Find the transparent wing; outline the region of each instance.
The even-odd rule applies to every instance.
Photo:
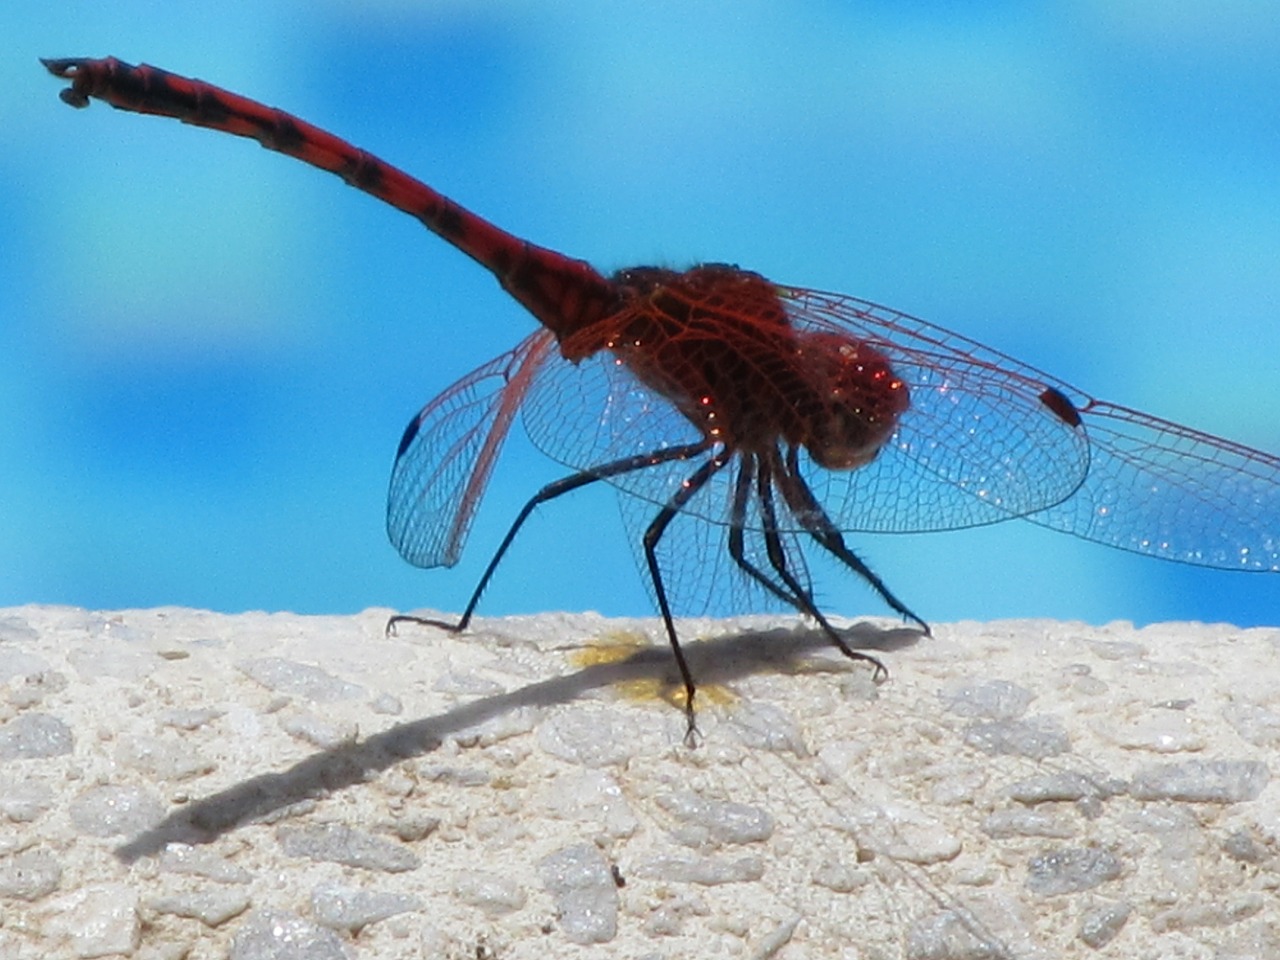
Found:
[[[917,532],[955,529],[996,522],[1044,508],[1065,499],[1082,483],[1089,466],[1089,445],[1083,431],[1041,399],[1046,388],[1059,386],[1016,364],[1008,371],[946,342],[910,337],[910,328],[886,322],[888,318],[910,319],[868,306],[855,313],[850,302],[829,297],[811,304],[793,297],[787,301],[797,328],[840,332],[872,343],[892,361],[895,374],[907,383],[911,400],[894,434],[871,463],[850,471],[830,471],[802,457],[802,475],[841,530],[856,532]],[[612,355],[602,352],[574,365],[552,371],[535,386],[526,403],[525,425],[536,445],[554,459],[578,469],[698,439],[698,430],[670,401],[643,385]],[[653,503],[665,504],[687,477],[679,462],[612,479],[619,488]],[[726,492],[699,497],[687,510],[713,523],[728,523]],[[596,409],[600,416],[585,430],[570,433],[562,427],[564,409]],[[712,481],[713,488],[725,485],[723,474]],[[894,340],[899,328],[907,335]]]
[[[404,559],[418,567],[452,566],[458,560],[478,506],[518,408],[548,359],[557,357],[551,333],[540,329],[513,349],[466,375],[425,406],[406,428],[395,459],[388,492],[387,533],[393,545]]]
[[[1040,493],[1025,496],[1008,511],[1049,528],[1130,551],[1191,564],[1237,570],[1280,571],[1280,458],[1152,416],[1092,398],[1065,383],[983,345],[920,320],[853,298],[801,290],[786,290],[797,323],[845,331],[880,348],[915,381],[931,368],[940,384],[955,376],[962,391],[982,395],[972,427],[988,436],[981,458],[962,456],[953,461],[953,442],[943,457],[925,462],[918,454],[919,443],[936,434],[935,412],[943,406],[915,393],[901,429],[870,468],[897,468],[901,453],[932,473],[952,461],[955,478],[992,460],[989,453],[1002,448],[1011,463],[1031,444],[1040,452],[1028,451],[1033,469],[1021,471],[1033,482],[1032,490],[1047,491],[1052,483],[1042,471],[1064,469],[1074,477],[1070,494],[1024,510]],[[1062,428],[1053,430],[1020,412],[1009,415],[1003,399],[1020,398],[1012,410],[1030,410],[1049,388],[1071,401],[1082,426],[1068,431],[1088,443],[1082,454],[1086,470],[1077,481],[1070,456],[1054,467],[1054,458],[1069,448],[1061,442]],[[828,476],[825,502],[841,517],[858,493],[844,485],[862,482],[849,473],[834,489]],[[919,400],[930,422],[921,423]]]
[[[1092,464],[1083,484],[1070,499],[1026,517],[1037,524],[1133,552],[1197,565],[1246,571],[1280,572],[1280,458],[1122,407],[1095,400],[1081,410],[1091,440]]]
[[[841,333],[882,351],[910,390],[910,405],[874,461],[850,471],[828,470],[801,453],[799,471],[838,527],[847,532],[923,532],[963,528],[1022,517],[1051,528],[1116,547],[1193,564],[1245,570],[1280,570],[1280,458],[1094,399],[1066,383],[977,342],[918,319],[856,298],[793,288],[778,289],[796,329]],[[525,423],[532,439],[549,456],[578,469],[698,439],[698,431],[667,399],[642,385],[616,358],[602,352],[576,365],[560,365],[537,383],[527,399]],[[655,504],[665,504],[689,475],[688,464],[674,462],[611,480],[625,492]],[[727,474],[718,475],[685,512],[716,524],[729,524]],[[596,418],[568,412],[596,410]]]
[[[729,465],[671,520],[655,550],[667,597],[675,615],[724,617],[752,612],[771,612],[795,609],[794,605],[777,596],[743,571],[730,555],[730,525],[705,522],[706,515],[732,515],[732,482],[741,468],[740,461]],[[643,549],[644,534],[662,508],[645,499],[620,492],[619,505],[640,576],[652,598],[656,600]],[[745,562],[776,583],[778,579],[770,564],[758,496],[752,495],[745,500],[741,530],[741,554]],[[802,539],[786,529],[778,532],[788,571],[810,596],[813,590]],[[781,497],[775,499],[775,514],[786,528],[797,526]],[[681,464],[683,478],[688,478],[702,461]]]

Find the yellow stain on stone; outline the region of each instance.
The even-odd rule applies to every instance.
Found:
[[[608,664],[620,663],[643,651],[651,649],[653,645],[649,637],[640,631],[620,629],[605,632],[595,637],[593,642],[571,655],[571,661],[580,668]],[[687,693],[678,677],[674,681],[664,676],[652,676],[621,681],[613,684],[625,698],[634,701],[663,701],[684,710]],[[695,674],[697,705],[714,704],[724,706],[736,702],[737,698],[729,688],[720,684],[703,684]],[[673,658],[671,666],[673,675],[678,673]]]

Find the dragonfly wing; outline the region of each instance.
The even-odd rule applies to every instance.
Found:
[[[605,350],[577,362],[558,364],[537,381],[526,400],[523,413],[525,428],[534,444],[548,456],[578,471],[639,455],[698,442],[702,435],[667,399],[641,383],[626,366]],[[662,484],[657,492],[638,494],[664,504],[670,495]],[[666,472],[683,479],[686,471],[681,463],[673,463]],[[630,490],[627,474],[611,481]]]
[[[781,292],[801,323],[839,330],[885,350],[899,373],[915,385],[899,431],[871,465],[852,474],[826,476],[813,481],[845,526],[849,502],[874,504],[895,496],[894,479],[924,473],[945,479],[942,507],[923,508],[926,517],[956,514],[955,492],[983,491],[987,485],[968,482],[974,471],[999,466],[1005,479],[991,488],[1022,491],[999,504],[1006,516],[1021,515],[1046,527],[1133,552],[1198,565],[1237,570],[1280,571],[1280,458],[1133,410],[1094,399],[1059,380],[977,342],[915,318],[854,298],[787,288]],[[948,394],[965,393],[971,415],[956,421],[975,430],[975,444],[956,443],[963,436],[945,425]],[[952,432],[943,457],[919,457],[939,430]],[[873,509],[871,513],[891,518],[881,529],[903,529],[892,522],[905,508]],[[916,495],[934,488],[913,480],[905,489]],[[959,390],[951,390],[946,381],[954,376]]]
[[[393,467],[388,495],[386,532],[403,559],[419,567],[451,566],[458,560],[478,506],[518,408],[549,358],[557,358],[551,333],[540,329],[512,350],[469,373],[427,404],[405,429]]]
[[[1088,470],[1088,442],[1079,426],[1069,423],[1040,397],[1047,388],[1070,390],[1013,362],[1003,368],[971,342],[952,343],[939,328],[933,337],[919,332],[924,324],[858,300],[793,290],[785,299],[797,328],[835,332],[871,343],[891,360],[895,374],[907,382],[912,400],[895,433],[871,463],[850,471],[829,471],[802,455],[801,473],[841,530],[861,532],[918,532],[956,529],[997,522],[1044,508],[1072,494]],[[555,459],[578,470],[699,440],[699,431],[668,399],[640,382],[624,363],[604,350],[573,365],[563,364],[537,383],[526,402],[525,424],[536,446]],[[622,490],[655,504],[665,504],[686,480],[689,471],[678,460],[609,479]],[[730,523],[723,477],[715,478],[707,491],[688,504],[685,512],[716,524]],[[788,517],[786,530],[803,529]],[[595,418],[575,414],[594,410]]]
[[[924,532],[964,528],[1008,520],[1050,507],[1072,496],[1090,471],[1090,437],[1074,411],[1090,399],[1068,385],[977,342],[909,316],[856,298],[784,287],[779,292],[797,329],[841,334],[868,344],[887,357],[895,374],[908,385],[909,406],[901,415],[896,430],[870,463],[850,471],[827,471],[802,453],[801,472],[838,527],[853,532]]]
[[[1191,564],[1243,571],[1280,571],[1280,458],[1099,400],[1081,408],[1091,441],[1092,461],[1087,478],[1071,498],[1026,518],[1040,525],[1129,551]]]
[[[1056,378],[979,343],[913,317],[855,298],[792,288],[778,288],[796,329],[843,334],[876,348],[908,386],[910,401],[895,430],[871,462],[851,470],[827,470],[800,450],[798,471],[837,527],[848,532],[925,532],[971,527],[1020,517],[1092,540],[1154,556],[1231,569],[1280,570],[1280,462],[1275,457],[1094,399]],[[552,457],[579,470],[698,439],[698,431],[666,398],[644,386],[614,357],[604,351],[575,365],[557,364],[529,390],[525,423],[536,445]],[[624,492],[658,506],[668,503],[693,471],[688,463],[675,461],[609,479]],[[682,515],[725,527],[733,522],[730,471],[723,471],[686,505]],[[741,523],[747,532],[761,529],[760,518],[749,511]],[[795,518],[782,514],[779,529],[799,532]],[[722,555],[703,546],[705,557]]]
[[[675,615],[723,617],[748,613],[793,610],[793,606],[749,576],[731,557],[730,546],[733,488],[741,463],[735,462],[716,474],[670,522],[654,550],[669,603]],[[656,600],[643,549],[643,537],[661,508],[641,496],[619,495],[619,505],[639,572],[652,598]],[[741,515],[741,554],[744,561],[774,582],[779,580],[770,563],[758,496],[747,497]],[[813,591],[803,543],[791,530],[797,526],[779,495],[775,503],[779,544],[786,561],[786,569],[808,594]],[[697,468],[697,464],[684,463],[683,478],[688,478]],[[724,523],[707,523],[708,515],[724,519]]]

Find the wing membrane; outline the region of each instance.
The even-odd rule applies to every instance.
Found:
[[[482,496],[518,408],[548,358],[555,356],[553,336],[540,329],[512,350],[469,373],[427,404],[406,428],[394,464],[388,494],[387,529],[390,540],[404,559],[419,567],[452,566],[458,560]]]

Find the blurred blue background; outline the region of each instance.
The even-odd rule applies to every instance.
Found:
[[[1105,398],[1280,453],[1280,123],[1280,30],[1271,0],[1216,5],[1110,0],[1056,4],[653,2],[637,7],[587,1],[67,3],[6,7],[0,63],[0,605],[40,602],[115,608],[173,604],[343,613],[373,606],[459,610],[511,517],[535,487],[562,472],[522,441],[508,446],[461,564],[452,571],[418,571],[401,562],[382,533],[385,484],[400,431],[419,406],[460,375],[523,338],[532,324],[488,276],[413,222],[323,175],[237,139],[106,109],[68,110],[36,56],[117,56],[191,74],[297,113],[394,162],[508,229],[611,270],[626,265],[734,261],[780,281],[863,296],[959,330]],[[899,595],[930,621],[1006,616],[1280,623],[1280,576],[1226,574],[1141,559],[1016,522],[969,533],[857,538],[856,545]],[[608,489],[552,503],[531,521],[481,605],[481,614],[596,609],[609,614],[652,614]],[[843,615],[886,612],[860,582],[825,579],[821,602]]]

